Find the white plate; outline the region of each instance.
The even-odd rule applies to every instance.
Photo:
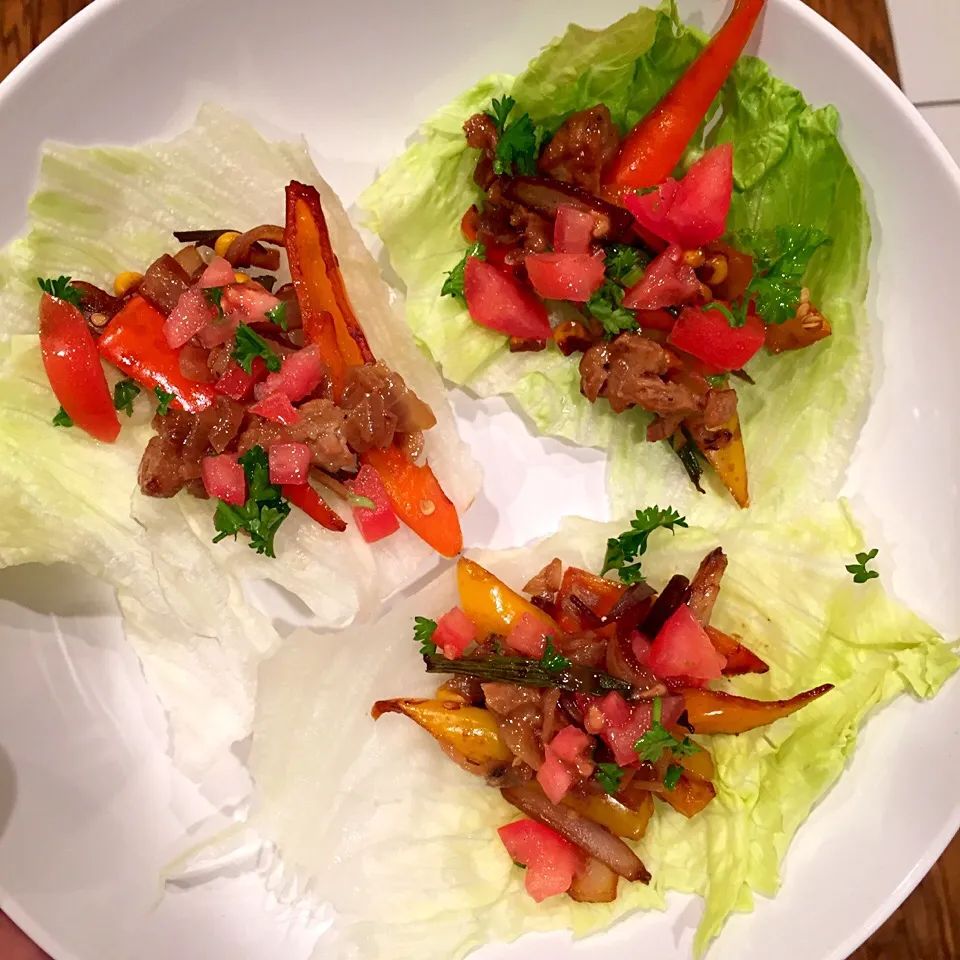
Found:
[[[20,231],[42,139],[130,143],[182,129],[203,99],[215,99],[248,115],[268,134],[305,132],[321,171],[349,201],[403,145],[420,120],[483,73],[517,70],[571,20],[602,27],[629,9],[625,0],[490,0],[481,6],[440,0],[366,0],[321,4],[304,0],[166,0],[162,3],[98,0],[26,61],[0,86],[0,135],[4,144],[4,189],[0,195],[0,240]],[[161,897],[156,878],[181,828],[209,810],[209,800],[171,773],[163,753],[164,719],[124,645],[110,596],[68,571],[27,568],[0,574],[0,830],[0,905],[58,960],[218,960],[298,960],[308,955],[313,933],[297,914],[272,905],[257,877],[245,875]],[[870,303],[880,355],[875,397],[848,483],[889,586],[948,633],[960,630],[960,491],[960,380],[956,376],[960,329],[955,320],[955,225],[960,219],[960,177],[952,161],[899,91],[852,45],[795,0],[771,0],[755,49],[814,102],[835,102],[843,117],[842,138],[866,182],[876,236]],[[809,819],[787,859],[782,894],[747,917],[735,917],[711,955],[714,960],[840,960],[892,912],[938,856],[960,823],[960,685],[955,680],[934,703],[899,702],[871,722],[849,773]],[[459,398],[464,430],[488,466],[485,501],[467,518],[468,539],[501,547],[553,529],[562,511],[603,516],[601,457],[529,437],[518,421],[495,405],[480,408]],[[688,960],[689,929],[700,908],[678,897],[667,914],[641,917],[563,953]],[[709,30],[724,10],[720,0],[689,0],[681,11]],[[545,957],[557,953],[558,936],[483,954]],[[529,478],[518,492],[508,480],[520,474]]]

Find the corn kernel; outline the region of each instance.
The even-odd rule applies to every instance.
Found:
[[[235,282],[238,283],[250,282],[251,278],[248,274],[241,272],[236,272],[235,270],[234,276]]]
[[[227,231],[219,236],[215,243],[214,251],[217,256],[224,257],[228,248],[232,243],[240,234],[235,231]]]
[[[116,275],[114,282],[114,289],[116,297],[123,297],[133,286],[141,281],[143,277],[141,273],[133,271],[124,271]]]

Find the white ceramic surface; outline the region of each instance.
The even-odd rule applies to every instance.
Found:
[[[205,98],[244,112],[268,134],[304,132],[322,172],[349,202],[402,145],[422,118],[480,75],[496,70],[515,71],[570,20],[601,27],[629,9],[627,0],[491,0],[482,6],[446,0],[354,0],[349,4],[243,0],[97,0],[0,85],[4,188],[0,195],[0,242],[20,231],[42,139],[130,143],[180,130]],[[300,915],[273,905],[260,880],[248,873],[161,896],[157,880],[181,830],[237,790],[227,776],[205,784],[206,797],[172,773],[164,755],[164,719],[124,644],[110,596],[68,570],[25,569],[0,572],[0,905],[59,960],[303,960],[309,953],[313,932]],[[861,53],[796,0],[771,0],[755,49],[814,102],[834,102],[842,109],[844,142],[866,182],[876,231],[870,301],[878,359],[875,395],[848,484],[888,585],[941,628],[955,635],[960,627],[960,597],[954,583],[960,566],[960,384],[955,375],[960,331],[953,319],[955,224],[960,218],[960,175],[944,149],[904,98]],[[900,701],[871,721],[847,776],[815,811],[787,858],[782,894],[750,915],[734,917],[710,957],[717,960],[841,960],[896,907],[939,854],[960,823],[960,685],[956,680],[931,704]],[[553,530],[563,511],[603,517],[602,456],[534,438],[503,406],[455,398],[462,426],[488,470],[484,494],[466,521],[467,542],[504,546]],[[569,947],[562,935],[484,951],[483,957],[605,956],[687,960],[699,906],[675,897],[667,914],[634,918],[604,938]],[[689,0],[680,10],[709,29],[724,11],[721,0]],[[507,478],[525,471],[526,481],[518,492]]]

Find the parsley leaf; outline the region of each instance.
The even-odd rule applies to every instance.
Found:
[[[525,113],[511,121],[507,121],[517,101],[508,96],[499,100],[493,99],[491,116],[497,126],[498,138],[494,162],[494,172],[499,175],[511,175],[515,172],[521,175],[533,175],[536,171],[536,163],[544,132],[534,124],[529,115]]]
[[[555,650],[552,641],[552,637],[547,637],[546,642],[545,649],[540,661],[543,668],[549,672],[558,672],[568,668],[573,664],[570,660]]]
[[[729,326],[734,328],[743,326],[746,321],[746,316],[739,313],[735,314],[726,304],[718,301],[712,301],[701,307],[705,311],[717,311],[722,313],[728,321]]]
[[[867,552],[861,552],[854,555],[857,563],[846,565],[845,569],[853,575],[854,582],[859,584],[875,578],[879,578],[879,572],[872,570],[868,570],[866,564],[878,555],[878,549],[874,548]]]
[[[236,537],[240,531],[250,534],[250,547],[259,554],[275,558],[274,539],[279,526],[290,512],[289,503],[282,497],[280,488],[269,483],[269,470],[267,454],[260,445],[253,447],[239,459],[246,475],[248,494],[246,502],[242,506],[230,505],[219,499],[213,523],[218,534],[213,539],[214,544],[228,536]]]
[[[755,261],[754,273],[737,313],[740,322],[731,325],[739,326],[745,323],[747,309],[751,300],[755,300],[757,313],[768,324],[782,324],[793,317],[800,299],[803,276],[814,253],[822,246],[833,242],[820,228],[794,225],[777,227],[774,231],[760,234],[744,233],[737,238],[738,245],[752,253]]]
[[[37,278],[37,283],[41,290],[51,296],[68,302],[79,308],[82,298],[82,291],[78,288],[71,285],[71,276],[61,276],[55,279],[49,279]]]
[[[203,294],[206,302],[216,310],[218,319],[223,316],[221,301],[223,293],[223,287],[203,288]]]
[[[157,413],[162,416],[168,415],[170,403],[175,399],[175,394],[164,391],[160,386],[155,386],[154,392],[158,399]]]
[[[670,507],[661,510],[657,505],[636,513],[636,518],[631,521],[630,529],[616,538],[608,539],[601,577],[611,570],[617,570],[620,580],[626,583],[635,583],[643,580],[640,570],[640,562],[632,563],[646,552],[649,535],[655,530],[662,527],[673,531],[675,527],[688,527],[686,520]]]
[[[614,243],[607,247],[605,258],[607,276],[613,281],[627,288],[634,286],[642,278],[645,267],[649,264],[649,258],[636,248],[625,244]]]
[[[483,243],[476,242],[468,248],[459,262],[452,270],[448,272],[441,288],[441,296],[449,296],[465,302],[464,287],[464,279],[465,269],[468,258],[475,257],[481,260],[485,260],[485,249]]]
[[[286,305],[285,301],[281,301],[276,306],[265,312],[266,318],[272,323],[278,326],[285,331],[289,328],[287,326]]]
[[[52,423],[54,426],[65,427],[73,427],[74,423],[71,417],[66,412],[62,406],[60,406],[59,410],[52,419]]]
[[[727,374],[717,374],[715,375],[709,375],[705,378],[710,386],[716,389],[721,389],[725,388],[728,382]]]
[[[133,413],[133,400],[141,393],[141,388],[137,383],[130,379],[122,379],[115,384],[113,394],[113,402],[114,406],[117,411],[125,411],[130,418]]]
[[[635,314],[621,306],[624,290],[620,285],[608,279],[592,296],[585,306],[586,311],[601,324],[606,335],[611,339],[625,331],[636,330],[639,326]]]
[[[645,733],[635,742],[634,747],[641,761],[656,763],[662,756],[664,752],[668,751],[677,757],[687,756],[699,752],[700,747],[687,736],[681,741],[675,737],[661,724],[662,704],[661,698],[657,697],[653,702],[653,723],[651,729]]]
[[[238,326],[235,336],[235,346],[231,356],[246,373],[250,374],[252,370],[252,362],[255,357],[259,356],[263,358],[269,371],[276,372],[280,370],[281,364],[281,359],[267,341],[246,324],[242,323]]]
[[[672,792],[676,787],[683,773],[683,767],[676,764],[669,764],[665,774],[663,782],[664,786],[667,790]]]
[[[614,795],[619,791],[621,782],[625,772],[618,764],[610,762],[606,763],[602,762],[597,764],[594,776],[606,793],[610,795]]]
[[[437,628],[437,622],[428,618],[418,616],[414,618],[414,638],[415,642],[420,644],[420,653],[425,656],[437,654],[438,649],[437,644],[432,641],[433,635]]]

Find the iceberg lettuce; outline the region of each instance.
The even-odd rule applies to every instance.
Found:
[[[577,363],[556,351],[510,354],[503,337],[473,323],[462,304],[439,295],[444,275],[462,256],[466,246],[459,229],[461,215],[481,194],[471,178],[477,154],[465,147],[461,124],[474,112],[488,109],[491,99],[509,93],[534,120],[548,126],[569,113],[604,101],[621,130],[627,130],[661,98],[703,46],[702,34],[680,23],[674,3],[666,2],[659,10],[641,9],[599,32],[571,26],[516,78],[500,75],[485,78],[425,123],[420,140],[394,161],[361,199],[406,289],[408,323],[440,365],[446,378],[483,396],[510,394],[541,431],[608,451],[608,480],[615,516],[642,502],[668,502],[695,519],[720,523],[734,512],[732,502],[708,470],[713,495],[701,498],[693,489],[675,455],[663,444],[645,444],[646,413],[636,410],[615,416],[604,401],[593,405],[580,395]],[[735,147],[735,193],[728,225],[732,231],[769,229],[796,222],[822,228],[834,241],[815,255],[804,281],[833,324],[834,336],[804,351],[773,357],[764,352],[748,364],[757,386],[738,385],[754,512],[821,499],[835,491],[853,446],[870,379],[865,305],[870,227],[861,184],[838,139],[838,115],[832,107],[811,108],[798,91],[774,78],[760,60],[744,57],[723,90],[704,147],[732,139]],[[695,145],[686,161],[699,154]]]

